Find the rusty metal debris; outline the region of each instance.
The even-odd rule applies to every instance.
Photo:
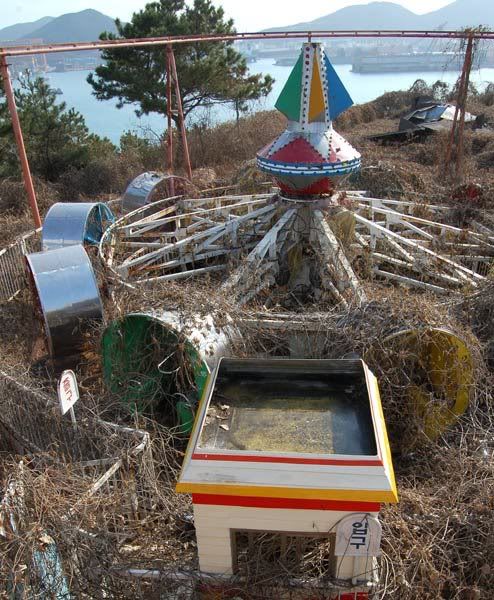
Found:
[[[368,136],[369,140],[384,143],[396,143],[422,140],[438,132],[450,132],[453,126],[455,117],[456,105],[449,103],[439,102],[431,98],[418,97],[414,101],[413,105],[407,113],[400,117],[397,130]],[[470,130],[479,132],[492,130],[484,115],[472,115],[466,111],[464,120]]]

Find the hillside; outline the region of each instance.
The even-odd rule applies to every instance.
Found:
[[[372,2],[366,5],[356,5],[347,7],[321,17],[312,21],[272,28],[266,31],[283,31],[365,29],[441,29],[456,29],[466,26],[486,25],[494,29],[494,4],[489,0],[457,0],[443,8],[423,15],[418,15],[403,7],[392,2]]]
[[[33,32],[41,28],[55,19],[55,18],[47,16],[32,22],[22,23],[16,24],[0,29],[0,41],[12,41],[21,38],[29,38],[38,37],[32,35]]]
[[[413,29],[418,27],[420,17],[402,6],[391,2],[373,2],[367,5],[357,5],[346,7],[335,12],[321,17],[312,21],[281,27],[269,29],[268,31],[285,31],[335,29],[335,30],[350,29]]]
[[[304,22],[267,29],[266,31],[276,31],[366,29],[456,29],[466,26],[484,25],[494,29],[494,3],[489,0],[457,0],[440,9],[420,16],[393,2],[371,2],[366,5],[355,5],[346,7],[308,22]],[[0,41],[39,38],[46,42],[87,41],[97,40],[102,31],[116,32],[113,19],[92,8],[75,13],[65,14],[55,18],[47,16],[33,22],[16,24],[0,29]]]
[[[29,37],[41,38],[46,42],[51,42],[53,43],[71,41],[77,42],[82,41],[91,41],[98,40],[101,32],[108,31],[116,33],[115,23],[113,19],[93,9],[89,9],[80,12],[65,14],[59,17],[55,18],[29,34]]]
[[[439,27],[446,29],[456,29],[468,26],[472,26],[485,25],[494,28],[494,4],[489,0],[456,0],[455,2],[440,9],[421,16],[423,22],[422,27],[429,29],[435,29]]]

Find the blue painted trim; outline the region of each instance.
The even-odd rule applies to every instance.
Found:
[[[321,176],[334,176],[344,174],[358,170],[361,166],[361,158],[350,161],[335,163],[322,163],[317,165],[306,163],[295,164],[285,163],[257,157],[257,163],[259,168],[266,172],[282,175]]]

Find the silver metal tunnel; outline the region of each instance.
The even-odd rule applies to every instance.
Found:
[[[33,282],[43,316],[49,352],[52,357],[68,356],[78,353],[81,342],[81,335],[88,322],[94,320],[102,320],[103,309],[96,279],[90,260],[82,244],[27,255],[26,260]]]
[[[77,245],[86,243],[92,245],[98,244],[104,231],[109,224],[114,221],[114,216],[111,210],[103,203],[69,203],[61,202],[53,205],[46,214],[43,225],[42,234],[42,250],[50,250],[63,247]]]
[[[121,205],[124,213],[132,211],[145,206],[151,202],[151,197],[155,188],[160,182],[169,177],[169,176],[156,172],[144,172],[130,182],[123,195]]]

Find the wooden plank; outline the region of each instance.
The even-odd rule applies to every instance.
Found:
[[[326,263],[330,263],[336,270],[338,275],[345,285],[351,288],[359,304],[365,303],[367,299],[364,291],[335,235],[327,222],[323,213],[319,210],[315,210],[312,215],[313,223],[311,230],[311,237],[316,239],[320,245],[325,257]],[[339,289],[337,284],[334,286]]]
[[[396,240],[389,238],[385,241],[394,249],[403,257],[404,257],[407,262],[413,263],[415,260],[415,258],[403,248],[401,246]]]
[[[331,280],[329,276],[323,276],[323,284],[324,288],[330,291],[333,295],[335,299],[338,303],[341,303],[344,308],[348,308],[348,303],[344,297],[339,291]]]
[[[183,199],[178,202],[183,209],[193,208],[197,206],[202,206],[212,204],[219,206],[228,206],[228,203],[241,203],[245,204],[269,199],[273,197],[273,194],[252,194],[248,195],[237,195],[219,196],[207,198],[189,199]]]
[[[417,267],[416,263],[408,263],[404,261],[379,253],[373,253],[372,257],[388,263],[408,269],[423,274],[421,269]],[[431,277],[442,280],[449,284],[458,285],[462,285],[464,281],[462,281],[457,278],[441,273],[432,273]]]
[[[265,235],[249,254],[244,263],[237,268],[223,285],[221,289],[225,292],[234,291],[239,297],[239,302],[243,304],[248,301],[264,288],[268,287],[274,283],[274,275],[278,269],[278,265],[273,261],[272,254],[270,262],[265,260],[266,256],[272,247],[276,249],[278,242],[278,236],[288,225],[296,215],[297,209],[293,208],[286,211],[282,216]],[[263,281],[259,281],[260,277],[267,275],[270,270],[272,273],[265,277]],[[251,277],[254,272],[257,278]]]
[[[450,225],[432,221],[411,215],[402,215],[402,219],[407,222],[421,224],[434,229],[440,229],[442,233],[447,231],[462,236],[468,235],[474,237],[480,243],[493,247],[482,235],[475,232]],[[375,207],[374,211],[382,214],[389,215],[396,212],[385,208]]]
[[[400,222],[404,227],[413,232],[429,240],[434,240],[435,236],[411,223],[408,222],[404,220]]]
[[[375,274],[385,278],[399,282],[410,287],[418,287],[435,293],[444,294],[448,293],[447,289],[431,284],[393,273],[387,272],[375,267],[372,270]]]
[[[206,267],[181,272],[155,277],[153,277],[152,282],[161,281],[168,281],[181,279],[195,276],[204,274],[210,272],[214,272],[224,270],[227,268],[227,265],[214,265]],[[146,278],[137,280],[132,283],[138,284],[142,284],[149,283],[150,280]]]
[[[372,259],[377,259],[377,261],[382,261],[398,266],[410,269],[413,267],[413,263],[409,262],[377,252],[373,252],[371,255]]]
[[[146,216],[140,219],[122,227],[116,227],[120,230],[124,230],[130,227],[138,227],[145,226],[150,223],[154,223],[160,220],[168,215],[177,213],[177,206],[178,205],[174,204],[170,206]]]
[[[364,247],[368,247],[369,245],[368,241],[362,236],[359,232],[355,231],[354,234],[356,240]]]
[[[416,208],[418,207],[427,209],[436,212],[449,211],[451,207],[440,205],[418,203],[414,201],[406,201],[393,199],[355,196],[352,195],[352,192],[348,192],[347,197],[358,201],[362,203],[367,202],[370,206],[381,207],[388,205],[407,208]]]
[[[365,218],[360,215],[354,213],[355,219],[367,225],[371,231],[376,230],[381,234],[389,237],[397,241],[401,244],[410,247],[447,265],[455,270],[458,270],[467,276],[471,284],[476,286],[476,281],[480,281],[486,279],[469,269],[441,255],[434,252],[428,248],[422,246],[389,230],[388,230]]]
[[[165,244],[163,247],[126,263],[127,267],[132,267],[141,264],[148,264],[152,261],[191,243],[200,241],[206,237],[210,237],[225,230],[225,224],[221,224],[216,227],[198,233],[174,243]],[[274,211],[274,206],[264,206],[251,213],[237,217],[235,217],[240,224],[266,213]]]

